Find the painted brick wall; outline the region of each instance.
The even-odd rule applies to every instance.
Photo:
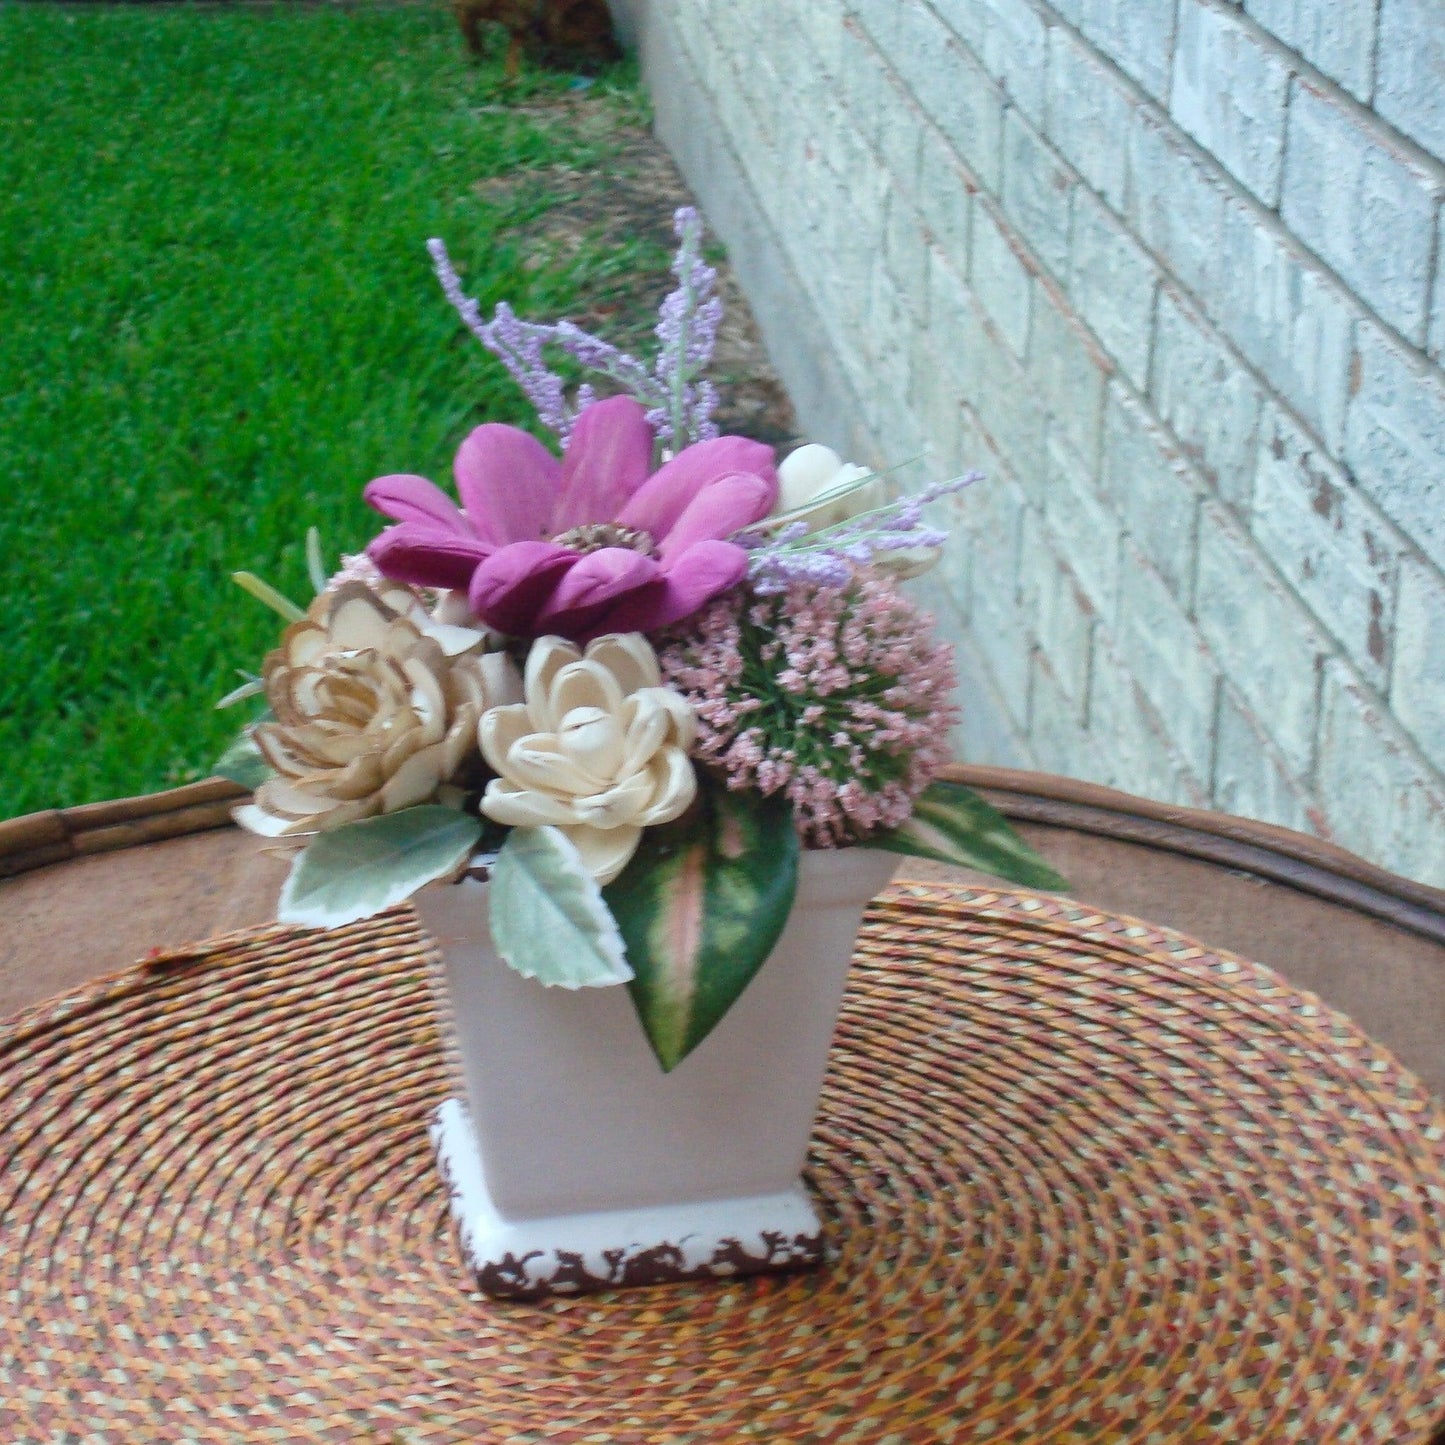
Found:
[[[928,447],[934,474],[979,465],[990,480],[956,501],[954,551],[922,585],[964,657],[966,715],[958,750],[970,759],[1067,773],[1183,804],[1210,806],[1316,832],[1403,873],[1445,885],[1445,243],[1445,9],[1431,0],[627,0],[657,107],[658,124],[731,252],[809,433],[865,461],[892,462]]]

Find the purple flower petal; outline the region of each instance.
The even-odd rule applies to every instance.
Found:
[[[689,503],[707,484],[732,473],[750,473],[770,482],[776,494],[776,475],[771,447],[742,437],[724,436],[686,448],[643,483],[616,515],[621,525],[645,531],[658,541],[664,540]]]
[[[687,505],[657,549],[665,564],[702,540],[724,539],[768,515],[777,498],[777,483],[764,477],[746,473],[733,473],[706,484]]]
[[[515,427],[491,422],[475,428],[463,442],[454,461],[454,475],[467,518],[479,537],[499,548],[513,542],[545,540],[562,528],[552,525],[563,465],[535,438]]]
[[[539,612],[548,602],[560,578],[579,561],[578,553],[548,542],[525,541],[511,544],[496,551],[478,566],[470,579],[469,602],[473,613],[498,631],[515,636],[534,636],[540,633],[534,625]]]
[[[414,522],[447,531],[465,534],[471,532],[460,510],[436,485],[426,478],[412,474],[391,474],[373,479],[363,490],[363,499],[376,510],[398,522]]]
[[[667,563],[658,581],[635,591],[608,611],[595,630],[601,632],[654,631],[689,617],[709,601],[742,580],[748,569],[748,552],[733,543],[703,539]]]
[[[552,521],[556,534],[584,524],[611,521],[647,479],[652,466],[653,434],[646,420],[645,409],[631,397],[622,396],[591,404],[579,414],[570,434],[562,467],[561,494]]]
[[[476,566],[494,550],[469,533],[445,531],[433,524],[407,521],[385,530],[367,546],[367,554],[385,576],[400,582],[443,588],[467,588]]]
[[[657,578],[662,569],[656,560],[626,548],[602,548],[579,559],[559,580],[549,600],[536,618],[533,626],[538,633],[553,633],[563,636],[574,636],[623,598]]]

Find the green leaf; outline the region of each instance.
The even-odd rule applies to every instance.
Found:
[[[646,830],[632,862],[603,892],[622,934],[636,976],[629,988],[647,1037],[665,1072],[671,1070],[714,1029],[766,959],[786,924],[796,888],[798,847],[790,806],[783,800],[730,792],[703,780],[696,805],[676,822]]]
[[[223,710],[249,698],[263,694],[265,690],[264,680],[257,677],[247,677],[243,683],[213,704],[216,710]]]
[[[212,775],[230,780],[253,791],[274,774],[254,741],[252,727],[248,726],[240,732],[213,766]]]
[[[513,827],[502,847],[492,870],[489,893],[490,921],[493,940],[503,959],[516,971],[545,985],[573,989],[626,983],[633,977],[618,928],[604,901],[602,891],[571,841],[557,827]]]
[[[308,575],[315,593],[319,596],[325,589],[328,581],[328,577],[321,551],[319,528],[312,526],[307,529],[305,548]]]
[[[1024,842],[1004,817],[973,790],[959,784],[935,780],[919,798],[911,817],[895,830],[868,839],[870,846],[972,869],[1031,888],[1058,891],[1067,889],[1067,882]]]
[[[377,913],[411,895],[427,883],[455,872],[469,857],[482,831],[476,818],[442,806],[424,805],[353,823],[316,835],[295,861],[279,898],[278,920],[313,927],[337,927]]]
[[[289,624],[301,619],[306,615],[304,610],[256,575],[248,571],[236,571],[231,578],[249,594],[269,607],[279,615]]]

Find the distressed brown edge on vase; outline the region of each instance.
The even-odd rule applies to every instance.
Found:
[[[828,1257],[822,1228],[792,1232],[763,1228],[743,1239],[732,1235],[715,1237],[710,1254],[689,1258],[684,1239],[647,1244],[623,1243],[600,1250],[601,1268],[591,1267],[584,1252],[559,1247],[493,1252],[478,1247],[467,1225],[471,1206],[446,1142],[446,1113],[464,1107],[452,1099],[434,1112],[428,1127],[437,1172],[448,1195],[451,1230],[460,1258],[482,1294],[494,1299],[529,1303],[604,1291],[764,1274],[790,1273],[817,1267]]]
[[[977,789],[1011,821],[1069,830],[1176,853],[1226,868],[1243,871],[1369,915],[1445,944],[1445,890],[1391,873],[1335,845],[1289,829],[1231,815],[1160,803],[1097,784],[1045,773],[957,763],[945,769],[941,776]],[[0,822],[0,879],[83,856],[229,826],[232,807],[249,796],[248,790],[226,779],[214,778],[158,793],[31,814]]]
[[[825,1256],[822,1234],[788,1236],[763,1235],[763,1254],[751,1253],[740,1240],[721,1239],[713,1256],[707,1262],[689,1267],[681,1245],[663,1243],[634,1252],[621,1248],[608,1251],[609,1274],[599,1276],[588,1269],[582,1255],[567,1250],[552,1250],[550,1258],[542,1259],[540,1251],[521,1260],[511,1255],[484,1263],[471,1256],[467,1260],[480,1291],[493,1298],[535,1303],[553,1297],[716,1279],[740,1278],[758,1274],[797,1272],[820,1264]]]

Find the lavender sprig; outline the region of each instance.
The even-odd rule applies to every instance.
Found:
[[[435,237],[427,243],[442,290],[471,332],[503,362],[542,420],[565,444],[578,413],[596,397],[591,387],[584,384],[569,407],[563,379],[546,365],[544,348],[554,345],[588,370],[602,375],[648,408],[647,418],[661,447],[675,451],[694,441],[716,437],[718,430],[712,420],[718,394],[710,381],[698,379],[710,361],[722,315],[722,302],[715,294],[716,272],[701,259],[702,225],[695,208],[678,209],[674,228],[681,244],[671,267],[678,286],[663,300],[656,332],[661,348],[651,371],[645,364],[568,320],[548,325],[520,320],[506,302],[499,303],[490,322],[483,320],[477,301],[466,296],[443,243]]]
[[[682,207],[675,212],[674,228],[680,244],[671,268],[678,285],[663,301],[655,333],[661,346],[652,374],[664,398],[648,418],[657,427],[660,444],[676,450],[692,441],[711,439],[719,433],[712,419],[717,401],[716,389],[709,382],[697,380],[710,363],[723,313],[722,301],[716,294],[716,270],[702,259],[702,223],[696,208]]]
[[[975,471],[929,486],[917,492],[822,529],[810,530],[805,520],[793,522],[772,535],[754,530],[735,539],[750,550],[749,581],[755,591],[763,596],[784,592],[793,581],[806,581],[825,587],[845,586],[858,566],[867,565],[885,554],[920,548],[938,548],[946,541],[948,534],[923,522],[923,508],[982,479],[982,473]]]

